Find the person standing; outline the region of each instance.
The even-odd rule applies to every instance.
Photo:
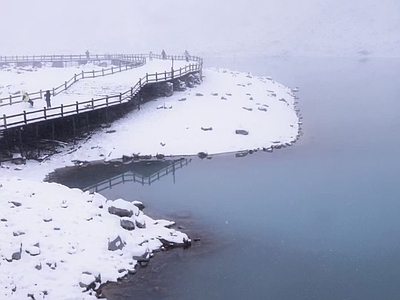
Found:
[[[47,90],[45,94],[45,99],[47,106],[47,108],[51,108],[51,103],[50,99],[51,95],[49,90]]]

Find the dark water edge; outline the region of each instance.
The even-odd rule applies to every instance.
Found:
[[[167,251],[155,252],[149,263],[143,266],[137,266],[137,272],[132,275],[128,275],[119,281],[106,284],[102,289],[103,294],[108,300],[119,299],[168,299],[172,296],[169,289],[170,285],[184,275],[182,271],[189,261],[205,261],[209,257],[215,255],[220,252],[226,251],[227,247],[233,247],[232,242],[221,236],[216,235],[211,231],[201,224],[197,224],[193,220],[190,212],[185,211],[169,214],[163,214],[159,215],[150,212],[149,215],[155,218],[164,218],[170,220],[174,220],[177,224],[177,230],[183,231],[194,240],[188,249],[178,248],[172,249]]]

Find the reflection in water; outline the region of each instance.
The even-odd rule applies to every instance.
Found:
[[[48,175],[47,181],[52,182],[59,182],[71,188],[79,188],[85,191],[96,192],[100,192],[128,182],[139,183],[142,185],[150,185],[154,182],[168,175],[172,175],[174,185],[175,183],[175,172],[190,163],[192,159],[188,158],[178,158],[180,159],[149,161],[143,162],[132,162],[125,164],[122,162],[107,162],[91,163],[90,165],[69,167],[57,169],[52,173]]]

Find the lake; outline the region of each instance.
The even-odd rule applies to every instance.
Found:
[[[138,199],[144,202],[147,215],[175,219],[185,231],[201,238],[201,242],[186,250],[179,249],[164,253],[157,253],[153,263],[121,283],[111,286],[107,295],[109,300],[142,299],[263,299],[373,300],[400,299],[400,158],[400,59],[366,58],[282,58],[266,57],[238,58],[205,58],[205,67],[219,66],[269,77],[285,85],[300,88],[298,106],[303,117],[303,135],[295,145],[269,153],[259,152],[239,158],[232,154],[218,155],[210,159],[191,158],[182,166],[152,182],[128,181],[100,192],[108,198]],[[146,165],[137,172],[144,178]]]

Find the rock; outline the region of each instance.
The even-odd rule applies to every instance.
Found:
[[[267,108],[263,107],[258,107],[258,110],[262,111],[267,112]]]
[[[12,201],[9,202],[11,203],[15,206],[18,207],[22,205],[20,202]]]
[[[165,158],[165,155],[163,154],[156,154],[156,158],[160,160]]]
[[[247,151],[243,151],[243,152],[236,153],[235,156],[236,157],[243,157],[247,156],[248,152]]]
[[[136,206],[140,211],[144,211],[143,210],[145,207],[143,203],[139,201],[136,200],[131,203]]]
[[[221,96],[221,100],[227,100],[227,98],[223,96]]]
[[[212,96],[218,96],[218,93],[211,93]]]
[[[108,212],[111,214],[116,215],[120,217],[132,217],[133,213],[133,211],[131,210],[119,208],[112,206],[111,205],[108,209]]]
[[[201,93],[197,93],[194,95],[199,96],[205,96]]]
[[[109,241],[108,244],[108,250],[111,251],[122,250],[124,248],[125,244],[119,235],[113,241]]]
[[[178,101],[186,101],[188,99],[186,98],[182,98],[178,99]]]
[[[31,255],[31,256],[35,256],[40,255],[41,252],[40,249],[38,242],[37,244],[30,246],[28,246],[25,250],[25,252]]]
[[[110,130],[106,131],[106,133],[115,133],[117,131],[115,130]]]
[[[21,259],[22,249],[22,244],[20,244],[20,248],[19,251],[16,252],[12,254],[12,255],[11,259],[14,260],[19,260]]]
[[[144,218],[142,219],[136,219],[135,222],[136,226],[141,229],[146,228],[146,224]]]
[[[236,130],[235,133],[238,134],[243,135],[247,135],[250,133],[248,131],[244,130]]]
[[[254,109],[246,107],[241,107],[244,109],[248,111],[252,111]]]
[[[120,223],[121,227],[129,231],[131,231],[135,229],[135,224],[131,219],[124,217],[125,218],[121,218]]]
[[[198,155],[198,157],[202,159],[207,157],[208,155],[208,154],[204,152],[200,152],[196,155]]]
[[[88,272],[85,272],[81,274],[79,282],[79,286],[83,288],[90,289],[95,287],[96,277],[92,275],[92,274]]]
[[[200,128],[204,131],[210,131],[214,128],[210,127],[202,127]]]

